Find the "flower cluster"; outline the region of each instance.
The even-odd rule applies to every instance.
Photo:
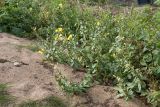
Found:
[[[44,53],[44,49],[40,49],[38,52],[39,54],[43,54]]]
[[[67,41],[65,40],[69,41],[72,40],[73,36],[74,35],[70,34],[68,36],[64,36],[66,35],[62,32],[64,31],[63,28],[59,27],[61,28],[58,28],[55,30],[56,34],[54,38],[55,41]]]

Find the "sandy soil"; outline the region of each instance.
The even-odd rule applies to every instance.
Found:
[[[40,54],[32,52],[31,50],[24,48],[23,47],[23,46],[32,44],[31,43],[31,42],[27,40],[15,37],[11,35],[6,34],[2,33],[4,34],[0,34],[0,83],[6,83],[10,86],[11,86],[9,90],[10,94],[16,97],[18,102],[20,102],[28,100],[38,100],[44,98],[48,96],[53,95],[63,96],[63,95],[59,90],[57,86],[56,82],[53,77],[53,70],[46,69],[42,64],[42,57]]]
[[[147,107],[147,105],[144,105],[140,100],[136,99],[129,101],[128,102],[122,99],[117,99],[116,97],[116,93],[113,87],[96,85],[88,90],[88,92],[83,95],[78,95],[70,96],[70,98],[61,90],[57,83],[55,79],[55,76],[56,72],[60,72],[66,76],[69,80],[80,81],[82,78],[84,74],[83,72],[73,72],[73,69],[67,66],[59,64],[54,64],[49,68],[45,66],[42,63],[43,56],[28,49],[24,47],[33,43],[32,42],[28,40],[16,37],[9,34],[4,33],[0,33],[0,83],[6,83],[10,86],[8,90],[8,91],[11,95],[16,97],[16,103],[20,103],[24,101],[33,100],[40,100],[49,96],[56,96],[61,98],[66,101],[70,102],[70,107]]]

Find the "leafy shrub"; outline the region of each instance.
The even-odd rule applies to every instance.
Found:
[[[93,22],[80,20],[76,18],[79,22],[79,26],[74,27],[79,31],[73,34],[71,29],[63,28],[59,28],[54,32],[53,36],[49,36],[47,40],[43,42],[43,47],[46,58],[52,61],[59,61],[57,62],[68,64],[77,69],[81,68],[85,69],[86,72],[91,75],[87,78],[88,80],[94,78],[94,80],[104,84],[116,84],[120,97],[124,96],[127,98],[131,98],[135,96],[140,95],[147,97],[149,102],[155,105],[159,104],[160,77],[159,79],[160,59],[159,55],[160,53],[160,47],[159,27],[160,29],[159,20],[159,12],[153,13],[149,7],[143,11],[136,10],[132,10],[126,14],[119,14],[114,16],[110,13],[104,13],[97,19],[91,21]],[[70,84],[62,77],[58,80],[61,86],[65,89],[72,89],[67,91],[75,93],[78,87],[78,93],[85,89],[85,87],[80,87],[81,83],[79,84]],[[75,24],[76,20],[72,23]],[[92,25],[89,27],[86,25]],[[91,80],[88,84],[90,85]],[[67,29],[67,32],[64,31]]]
[[[89,22],[93,23],[91,22],[95,20],[95,19],[92,14],[93,13],[88,10],[85,10],[83,13],[79,6],[75,3],[73,4],[75,5],[67,3],[66,4],[62,4],[62,7],[57,8],[53,15],[54,19],[53,21],[55,28],[62,27],[63,27],[64,31],[64,33],[80,34],[79,33],[79,28],[82,20],[84,23],[89,21]],[[88,23],[85,24],[89,24],[86,26],[90,27],[92,25]]]
[[[93,76],[97,80],[102,83],[103,82],[107,83],[112,76],[113,74],[110,69],[113,69],[112,64],[113,57],[108,53],[109,50],[116,35],[115,28],[113,27],[115,23],[114,24],[113,16],[110,13],[100,16],[102,20],[92,20],[92,23],[90,20],[86,22],[80,19],[76,19],[80,21],[80,25],[76,28],[78,32],[76,34],[70,33],[66,34],[65,29],[61,28],[56,29],[54,34],[51,36],[45,41],[43,41],[43,48],[45,51],[44,53],[47,59],[54,61],[57,61],[61,63],[66,63],[77,69],[81,68],[85,68],[87,72]],[[63,83],[63,87],[68,86],[68,87],[64,89],[69,89],[73,88],[72,92],[75,92],[73,86],[78,88],[78,90],[84,89],[85,86],[81,88],[79,86],[81,85],[74,84],[66,85],[64,84],[68,84],[65,79],[61,80],[59,78],[59,82],[61,86]],[[84,79],[92,80],[92,76],[90,76]],[[90,86],[90,81],[85,85]],[[67,29],[67,31],[71,31],[73,30]],[[92,25],[89,28],[88,25]]]
[[[58,74],[57,76],[56,74],[56,80],[57,80],[59,85],[61,86],[63,90],[69,94],[77,94],[82,93],[86,91],[86,89],[90,88],[92,85],[93,78],[92,77],[90,74],[86,74],[84,79],[83,80],[80,84],[78,84],[74,82],[69,82],[62,74]]]
[[[117,79],[118,77],[118,84],[121,88],[119,89],[124,89],[122,94],[126,95],[126,93],[130,96],[136,95],[138,92],[138,94],[142,94],[147,91],[152,91],[149,89],[155,90],[159,90],[159,79],[158,75],[160,63],[160,59],[159,54],[160,54],[159,41],[159,30],[158,30],[160,26],[158,25],[156,20],[154,16],[149,9],[144,12],[137,12],[133,11],[128,17],[124,16],[121,17],[118,24],[118,29],[117,29],[119,34],[116,38],[116,40],[114,44],[113,42],[113,46],[110,51],[115,56],[115,60],[117,64],[117,68],[119,68],[114,72],[121,72],[121,74],[116,76]]]
[[[3,3],[5,4],[1,7],[0,8],[0,31],[3,32],[8,32],[21,36],[27,36],[25,35],[32,37],[30,38],[34,38],[36,36],[33,34],[36,29],[47,26],[47,19],[46,21],[44,16],[43,18],[41,14],[41,10],[40,5],[42,4],[37,1],[33,0],[7,0]],[[45,14],[46,16],[46,11]]]

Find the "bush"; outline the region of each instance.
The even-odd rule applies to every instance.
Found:
[[[0,8],[0,31],[3,32],[7,32],[12,33],[16,35],[22,36],[26,36],[31,38],[35,38],[34,31],[42,27],[48,26],[47,23],[47,19],[46,21],[44,16],[43,18],[41,12],[41,8],[40,5],[42,4],[37,1],[33,0],[22,0],[24,1],[18,0],[7,0],[3,3],[5,4],[1,7]],[[46,16],[46,11],[45,14]]]
[[[113,72],[120,72],[120,75],[116,75],[116,76],[118,83],[118,86],[122,87],[120,89],[121,95],[131,97],[137,94],[144,95],[144,93],[149,91],[150,92],[159,90],[159,74],[160,60],[159,53],[160,55],[159,39],[160,41],[159,34],[159,30],[158,30],[160,27],[157,23],[157,19],[153,16],[156,15],[151,11],[147,9],[147,10],[142,12],[132,11],[130,16],[122,16],[118,19],[116,20],[120,23],[117,23],[118,28],[117,30],[119,34],[116,38],[110,51],[115,57],[115,59],[116,65],[118,69]]]
[[[160,49],[159,24],[159,13],[157,12],[153,13],[151,9],[148,8],[143,11],[136,10],[132,10],[127,14],[121,14],[113,16],[111,13],[105,13],[99,16],[99,19],[92,20],[92,24],[90,21],[83,21],[78,17],[74,18],[80,22],[79,26],[74,27],[79,31],[73,34],[72,29],[62,28],[58,28],[55,33],[54,31],[54,36],[49,36],[47,41],[43,41],[43,47],[46,58],[52,61],[57,61],[61,63],[68,64],[76,69],[83,68],[87,73],[91,75],[84,79],[90,80],[93,78],[97,81],[102,84],[115,84],[118,90],[120,97],[124,96],[127,98],[131,98],[135,96],[139,95],[147,97],[149,102],[155,105],[159,105],[159,100],[160,80],[159,76],[160,64],[160,59],[159,55],[160,53]],[[78,88],[78,92],[84,91],[85,88],[89,88],[85,86],[90,86],[92,81],[86,81],[87,84],[84,85],[72,83],[70,85],[62,76],[60,77],[65,80],[57,79],[64,89],[72,89],[73,93],[77,91],[76,86]],[[74,21],[72,25],[74,25],[78,22]],[[67,29],[67,32],[62,32]],[[92,25],[89,27],[86,25]],[[70,13],[71,17],[73,15]]]

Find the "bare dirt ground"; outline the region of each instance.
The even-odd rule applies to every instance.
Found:
[[[59,71],[64,75],[71,80],[78,81],[84,76],[83,72],[78,72],[74,73],[72,68],[69,67],[64,65],[59,64],[55,64],[53,65],[53,69],[49,69],[45,66],[42,63],[43,56],[28,49],[25,46],[32,44],[32,42],[28,40],[16,37],[9,34],[4,33],[0,33],[0,83],[6,83],[10,86],[8,90],[9,93],[16,98],[16,103],[20,103],[25,101],[32,100],[34,101],[43,99],[49,96],[55,96],[59,97],[63,100],[64,100],[70,103],[69,107],[147,107],[147,105],[143,104],[140,100],[136,99],[135,99],[131,101],[126,101],[122,99],[117,99],[116,97],[116,93],[113,87],[96,85],[91,88],[83,95],[76,95],[68,97],[60,88],[57,83],[55,79],[55,73]]]

